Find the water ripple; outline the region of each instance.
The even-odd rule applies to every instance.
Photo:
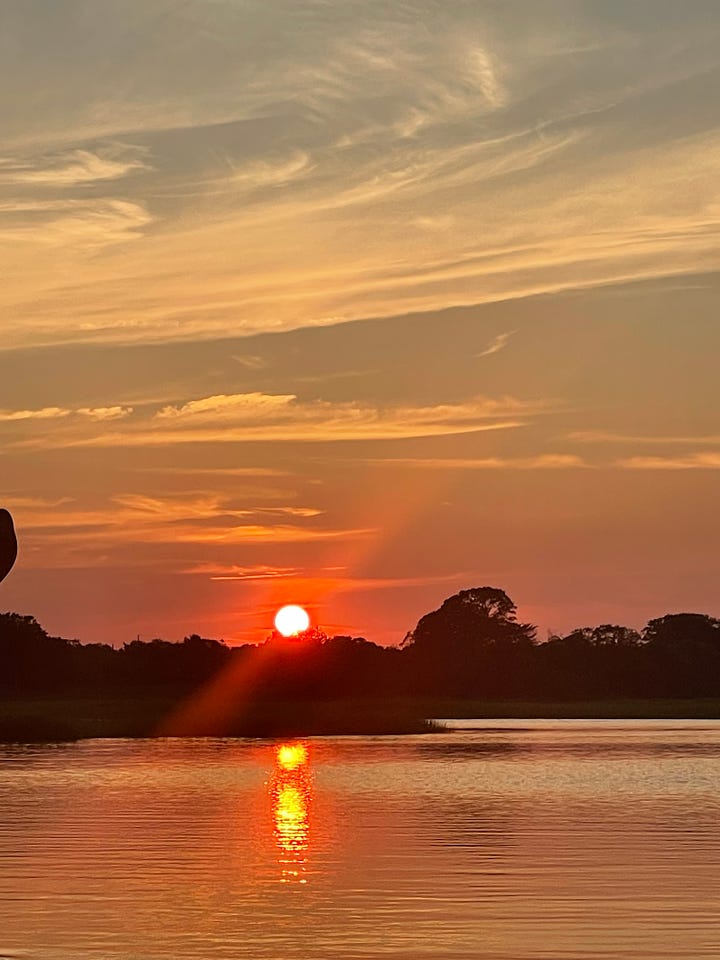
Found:
[[[88,741],[67,747],[0,748],[0,958],[31,960],[312,960],[376,958],[452,960],[716,960],[720,955],[718,872],[720,865],[720,725],[711,723],[611,723],[523,721],[472,723],[444,735],[398,738],[342,738],[286,744],[241,740]]]

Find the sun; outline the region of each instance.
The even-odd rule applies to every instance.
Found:
[[[305,609],[295,604],[283,606],[277,613],[274,621],[276,630],[283,636],[288,637],[295,636],[307,630],[310,625],[310,618]]]

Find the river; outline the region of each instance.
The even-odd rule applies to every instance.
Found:
[[[46,960],[347,960],[391,957],[397,960],[701,960],[720,956],[720,721],[454,721],[447,732],[423,736],[319,739],[281,743],[246,740],[94,740],[55,746],[0,746],[0,957]]]

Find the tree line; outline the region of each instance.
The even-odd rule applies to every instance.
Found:
[[[234,677],[244,696],[260,701],[397,697],[557,700],[720,697],[720,620],[701,613],[675,613],[651,620],[641,632],[615,623],[582,628],[538,642],[536,626],[518,621],[516,606],[503,590],[489,586],[463,590],[423,617],[398,648],[384,648],[362,637],[338,636],[328,637],[316,630],[288,641],[273,633],[264,644],[237,646],[191,634],[181,642],[135,640],[119,648],[50,636],[33,617],[12,613],[0,614],[0,692],[5,696],[184,696],[226,674]]]

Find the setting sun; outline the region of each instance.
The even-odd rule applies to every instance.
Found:
[[[297,605],[285,605],[277,613],[274,621],[276,630],[284,637],[290,637],[301,633],[308,629],[310,625],[310,618],[306,610]]]

